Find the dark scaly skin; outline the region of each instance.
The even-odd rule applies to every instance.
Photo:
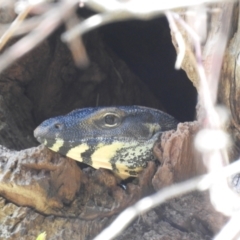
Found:
[[[177,121],[171,116],[161,111],[149,108],[137,106],[120,106],[118,107],[103,107],[79,109],[72,112],[66,115],[49,119],[45,121],[35,129],[34,134],[38,141],[54,151],[58,152],[71,158],[80,161],[97,168],[105,168],[113,170],[116,174],[123,178],[134,176],[136,177],[141,170],[145,167],[148,161],[154,159],[152,148],[160,133],[166,131],[177,128]]]

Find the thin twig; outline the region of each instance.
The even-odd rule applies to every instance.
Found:
[[[0,39],[0,52],[2,49],[13,35],[16,30],[22,22],[27,16],[29,13],[31,9],[31,5],[29,5],[22,11],[12,23],[9,28],[2,36]]]
[[[199,5],[203,4],[221,2],[225,1],[226,2],[232,2],[232,0],[193,0],[195,1],[189,0],[180,0],[182,1],[174,0],[164,1],[164,2],[157,0],[153,0],[143,1],[139,2],[138,0],[124,1],[121,2],[116,0],[86,0],[85,5],[98,12],[110,12],[118,10],[123,10],[128,12],[132,14],[133,16],[143,18],[150,18],[154,16],[164,12],[164,11],[173,9]]]
[[[14,37],[22,35],[28,33],[37,27],[43,20],[45,16],[39,15],[41,16],[30,17],[32,18],[26,19],[16,28],[14,32],[12,32],[12,37]],[[11,26],[11,24],[1,24],[0,27],[0,35],[4,34]],[[48,11],[49,10],[55,7],[53,6],[49,7]]]
[[[182,35],[178,29],[177,25],[176,24],[170,11],[166,11],[165,14],[169,23],[171,30],[173,33],[175,37],[176,41],[178,45],[178,51],[177,58],[175,63],[175,67],[176,69],[180,69],[181,66],[185,55],[186,48],[184,40]]]
[[[75,38],[77,38],[80,34],[80,36],[92,30],[104,25],[117,21],[121,21],[128,20],[132,18],[131,14],[128,14],[124,12],[119,11],[115,11],[113,12],[97,14],[83,21],[79,24],[73,28],[63,34],[62,35],[61,39],[65,42],[68,42]]]
[[[219,24],[215,27],[217,29],[211,33],[213,34],[207,38],[208,40],[204,48],[203,56],[204,60],[205,71],[208,78],[208,84],[211,91],[211,97],[214,103],[217,101],[218,88],[224,55],[225,50],[228,42],[229,37],[229,33],[231,26],[232,15],[233,7],[234,3],[221,4],[222,10],[215,13],[217,20]]]
[[[86,50],[82,41],[82,38],[80,37],[73,39],[67,43],[68,46],[71,51],[74,61],[75,65],[79,67],[83,68],[89,65],[89,61]],[[72,13],[70,18],[66,19],[65,22],[67,29],[72,29],[80,20],[76,15],[76,13]]]
[[[0,57],[0,73],[4,70],[17,59],[18,59],[31,50],[39,44],[52,33],[63,20],[68,13],[75,7],[78,2],[77,0],[73,0],[65,2],[64,0],[61,4],[59,4],[53,9],[44,14],[44,18],[37,28],[36,28],[31,32],[6,50]]]
[[[221,2],[231,2],[234,0],[184,0],[180,1],[172,0],[163,2],[158,0],[142,1],[141,2],[134,0],[129,1],[125,2],[121,2],[114,0],[89,0],[85,2],[86,6],[97,12],[101,12],[101,14],[97,14],[87,19],[74,28],[69,31],[65,32],[62,36],[62,41],[69,41],[95,28],[102,26],[106,24],[111,23],[118,21],[123,21],[136,18],[137,19],[145,20],[149,20],[159,16],[163,15],[166,10],[170,10],[182,7],[193,6],[206,3]]]

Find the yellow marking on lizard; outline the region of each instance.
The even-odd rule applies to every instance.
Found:
[[[112,169],[112,165],[110,162],[111,159],[115,156],[117,151],[122,148],[124,144],[120,142],[116,142],[112,143],[110,145],[98,144],[96,149],[94,153],[93,153],[91,157],[92,161],[92,166],[97,169],[99,168],[103,168]]]
[[[56,140],[56,141],[52,147],[50,147],[50,149],[56,152],[58,152],[61,147],[63,146],[64,142],[64,140],[59,138],[57,139]],[[47,142],[46,139],[44,143],[46,146]]]
[[[70,149],[67,153],[66,156],[79,161],[82,162],[83,160],[81,156],[81,153],[83,153],[90,148],[89,147],[86,143],[82,143],[84,144],[81,144],[75,147]]]

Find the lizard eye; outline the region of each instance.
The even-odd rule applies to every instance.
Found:
[[[105,115],[104,116],[104,122],[105,126],[109,127],[113,127],[118,125],[119,123],[119,117],[117,115],[110,113]]]

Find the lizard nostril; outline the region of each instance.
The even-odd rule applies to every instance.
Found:
[[[58,130],[62,129],[63,125],[59,123],[55,123],[57,124],[54,124],[54,128]]]

